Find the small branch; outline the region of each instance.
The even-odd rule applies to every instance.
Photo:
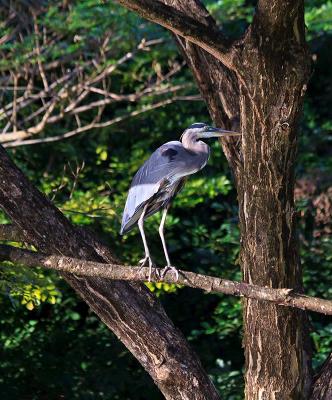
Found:
[[[57,135],[44,138],[37,139],[33,139],[17,140],[2,144],[4,148],[8,148],[34,144],[56,142],[65,139],[67,139],[82,133],[95,129],[107,127],[121,122],[129,118],[135,117],[139,115],[156,109],[162,107],[166,106],[179,100],[183,101],[188,100],[192,101],[191,96],[187,100],[186,96],[181,96],[181,99],[176,96],[165,100],[161,101],[154,104],[148,105],[140,109],[130,112],[129,113],[104,122],[96,122],[95,120],[85,125],[60,135]],[[0,135],[0,143],[1,141],[1,133]]]
[[[23,140],[24,138],[32,136],[42,132],[47,124],[48,120],[50,116],[57,104],[58,98],[56,97],[50,102],[50,105],[47,109],[40,122],[36,125],[26,130],[23,129],[18,131],[14,129],[14,131],[13,132],[9,132],[5,134],[0,134],[0,144],[3,140],[3,138],[8,141],[15,140]],[[14,126],[15,128],[15,123]]]
[[[233,50],[229,45],[224,37],[215,24],[208,26],[192,18],[185,13],[157,0],[116,0],[123,6],[135,12],[142,17],[150,21],[157,23],[178,35],[199,46],[211,54],[219,60],[226,66],[231,69],[233,68]]]
[[[70,137],[94,128],[99,123],[108,126],[121,120],[127,116],[119,117],[109,121],[102,121],[103,112],[106,106],[116,102],[136,102],[149,95],[158,96],[174,94],[184,89],[188,88],[188,84],[171,85],[169,80],[180,71],[184,64],[175,63],[169,71],[161,77],[157,74],[152,84],[149,80],[142,89],[133,93],[125,94],[111,93],[105,79],[121,65],[133,59],[136,53],[148,48],[155,42],[142,40],[132,52],[128,52],[116,62],[104,69],[95,76],[84,77],[82,81],[79,77],[79,71],[65,81],[57,92],[52,85],[48,85],[48,89],[45,88],[36,95],[28,94],[28,86],[23,96],[16,100],[16,91],[14,91],[15,119],[14,130],[8,131],[12,124],[13,110],[7,110],[7,105],[0,110],[0,119],[6,116],[9,124],[0,136],[0,143],[8,143],[8,147],[14,147],[22,143],[27,144],[39,143],[38,139],[27,140],[43,132],[47,126],[63,120],[73,114],[77,124],[74,129],[55,138],[51,136],[51,142]],[[16,109],[23,110],[26,106],[30,106],[35,101],[42,102],[42,106],[30,113],[27,108],[21,122],[22,127],[18,130],[16,126]],[[95,118],[89,123],[82,124],[78,114],[85,113],[91,110],[95,110]],[[81,104],[91,91],[104,97]],[[52,98],[48,101],[44,101],[45,96]],[[28,127],[30,120],[34,121],[32,126]],[[163,102],[158,102],[158,108]],[[39,141],[44,143],[44,137]],[[34,120],[40,115],[39,120]],[[98,83],[101,87],[95,87]],[[152,109],[157,106],[153,105]]]
[[[58,79],[55,79],[52,84],[50,84],[47,91],[44,89],[38,93],[32,94],[27,95],[26,93],[20,97],[16,99],[17,107],[17,111],[21,110],[35,101],[40,99],[46,97],[50,96],[55,89],[62,86],[67,82],[73,80],[79,73],[83,68],[80,66],[74,69],[74,70],[70,72]],[[12,101],[0,109],[0,121],[5,118],[12,115],[14,105]]]
[[[34,25],[35,36],[36,50],[38,58],[38,61],[37,61],[41,78],[44,86],[45,91],[47,91],[49,87],[46,76],[41,59],[41,51],[40,47],[39,38],[40,34],[37,21],[37,17],[35,13],[33,13],[33,17]]]
[[[280,305],[308,310],[328,315],[332,315],[332,301],[308,296],[296,292],[291,289],[276,289],[254,285],[242,282],[237,282],[209,276],[198,274],[191,272],[179,270],[179,277],[177,281],[172,271],[167,272],[162,280],[163,282],[174,283],[211,292],[220,293],[241,297],[245,297],[262,301],[268,301]],[[106,264],[53,255],[50,256],[5,245],[0,245],[0,260],[5,260],[23,264],[24,266],[31,267],[39,266],[64,272],[68,272],[80,276],[100,277],[115,280],[138,281],[143,282],[148,280],[149,268],[146,267],[128,266],[113,264]],[[151,281],[156,282],[162,281],[160,278],[162,269],[157,268],[153,270]]]

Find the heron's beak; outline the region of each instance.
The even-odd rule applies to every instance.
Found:
[[[204,132],[204,137],[207,138],[219,137],[234,136],[241,136],[241,133],[236,132],[232,131],[225,130],[220,128],[210,127],[209,127],[207,131]]]

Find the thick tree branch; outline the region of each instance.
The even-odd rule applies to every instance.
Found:
[[[233,58],[235,54],[234,50],[227,41],[218,28],[216,24],[206,25],[191,17],[187,14],[158,0],[116,0],[122,5],[135,12],[142,17],[153,22],[157,23],[202,48],[219,60],[226,66],[231,69],[233,68]]]
[[[151,281],[156,282],[163,281],[169,283],[174,283],[211,292],[220,293],[236,296],[271,302],[280,305],[308,310],[328,315],[332,315],[332,301],[313,297],[306,296],[291,289],[274,289],[246,283],[227,280],[186,271],[180,270],[178,281],[174,274],[169,270],[161,280],[162,269],[155,268],[153,272]],[[0,245],[0,260],[10,261],[22,264],[28,267],[42,266],[48,269],[53,269],[62,272],[66,272],[81,276],[100,277],[115,280],[120,280],[142,282],[147,281],[149,273],[149,268],[145,267],[130,266],[130,267],[113,263],[108,264],[77,259],[70,257],[63,257],[55,255],[46,255],[6,245]]]

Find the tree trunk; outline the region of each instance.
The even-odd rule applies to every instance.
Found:
[[[298,3],[284,15],[281,6],[274,15],[269,5],[260,2],[253,24],[244,39],[237,73],[239,78],[241,123],[243,135],[242,141],[243,173],[238,178],[238,192],[242,250],[241,255],[244,280],[251,283],[278,288],[286,287],[301,289],[302,277],[298,252],[294,203],[294,168],[297,146],[297,126],[302,107],[302,101],[309,75],[309,59],[304,40],[303,8]],[[244,303],[244,343],[246,363],[246,399],[307,399],[310,388],[310,349],[308,345],[308,331],[305,313],[247,299]]]

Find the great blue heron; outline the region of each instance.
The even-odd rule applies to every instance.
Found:
[[[210,151],[209,146],[200,139],[206,139],[214,137],[235,136],[239,136],[240,133],[225,130],[209,126],[204,123],[193,123],[182,135],[180,141],[171,141],[164,144],[154,151],[150,157],[137,172],[130,187],[123,215],[122,224],[120,233],[123,234],[131,230],[137,222],[142,238],[145,252],[145,258],[140,261],[141,265],[149,264],[149,280],[150,282],[153,264],[145,236],[143,224],[145,219],[158,211],[162,209],[163,211],[159,228],[159,232],[167,264],[164,270],[172,269],[178,275],[176,268],[172,266],[169,257],[164,236],[164,226],[167,212],[170,204],[173,198],[183,186],[186,176],[193,174],[202,169],[206,164],[208,160]]]

